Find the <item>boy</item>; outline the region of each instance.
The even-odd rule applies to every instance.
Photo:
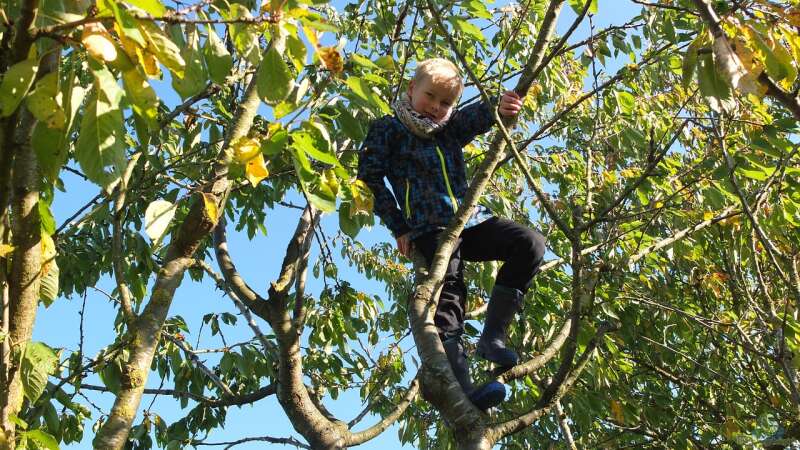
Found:
[[[413,247],[420,251],[430,265],[437,245],[438,234],[450,223],[468,188],[462,149],[478,135],[487,132],[493,124],[492,105],[480,102],[452,112],[464,88],[460,74],[453,62],[435,58],[420,62],[406,94],[393,105],[395,116],[386,116],[373,122],[361,149],[358,175],[371,189],[375,198],[375,211],[395,236],[398,249],[402,255],[409,256]],[[496,380],[476,389],[472,384],[461,338],[463,331],[466,288],[463,278],[463,261],[503,261],[488,306],[485,326],[477,347],[478,355],[504,368],[517,365],[518,355],[505,346],[506,331],[516,312],[521,309],[523,297],[540,265],[544,254],[544,238],[537,232],[508,220],[491,216],[485,208],[479,206],[460,236],[449,263],[434,320],[454,374],[471,401],[483,411],[505,400],[505,387]],[[501,97],[498,108],[500,114],[507,117],[516,115],[522,107],[520,96],[508,90]],[[389,179],[393,193],[384,185],[384,177]]]

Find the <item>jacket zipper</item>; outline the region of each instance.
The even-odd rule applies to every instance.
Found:
[[[405,208],[406,218],[409,219],[411,215],[410,208],[410,204],[409,200],[410,194],[410,185],[409,180],[410,179],[406,178],[406,183],[405,204]]]
[[[454,212],[457,212],[458,206],[457,202],[452,190],[446,170],[445,160],[440,148],[436,145],[436,150],[440,160],[442,173],[444,178],[446,188],[452,204]]]

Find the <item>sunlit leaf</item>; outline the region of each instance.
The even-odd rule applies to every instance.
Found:
[[[12,65],[3,75],[2,82],[0,82],[0,117],[5,117],[9,116],[15,111],[33,83],[38,67],[38,58],[33,57]]]
[[[175,213],[176,207],[173,203],[165,200],[155,200],[149,204],[145,212],[145,232],[152,241],[159,242],[166,231]]]

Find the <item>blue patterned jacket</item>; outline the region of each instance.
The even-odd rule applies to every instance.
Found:
[[[414,239],[426,233],[446,227],[450,223],[468,188],[467,183],[463,148],[477,136],[488,131],[493,124],[491,106],[483,102],[478,102],[455,111],[443,129],[432,139],[426,139],[415,136],[394,116],[385,116],[372,123],[361,149],[358,168],[358,177],[370,187],[374,196],[374,210],[394,235],[398,237],[410,232],[410,238]],[[388,178],[392,191],[385,186],[384,178]]]

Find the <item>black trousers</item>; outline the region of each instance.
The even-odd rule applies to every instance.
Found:
[[[517,289],[524,293],[528,290],[535,274],[539,271],[545,251],[545,240],[541,233],[507,219],[492,217],[478,225],[465,229],[459,237],[448,265],[434,320],[440,334],[447,336],[460,334],[463,330],[467,291],[463,276],[464,261],[504,261],[496,277],[495,284]],[[425,256],[428,266],[431,262],[437,246],[438,232],[433,232],[421,236],[413,241],[414,246]]]

